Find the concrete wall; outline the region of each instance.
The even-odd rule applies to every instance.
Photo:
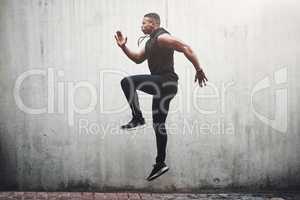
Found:
[[[217,1],[213,0],[191,1],[168,0],[162,1],[115,0],[109,1],[88,0],[0,0],[0,92],[0,190],[88,190],[107,191],[113,189],[127,189],[155,191],[196,190],[206,188],[295,188],[300,186],[300,166],[299,87],[300,25],[299,2],[295,0],[239,0]],[[150,171],[156,155],[154,131],[151,122],[151,96],[139,91],[141,106],[147,121],[146,129],[133,132],[123,132],[119,130],[119,125],[129,121],[131,116],[120,86],[120,80],[126,75],[149,73],[146,62],[137,66],[127,58],[116,45],[113,35],[116,30],[122,30],[128,37],[128,46],[138,51],[137,38],[142,35],[140,29],[143,14],[152,11],[158,12],[162,19],[162,25],[175,36],[190,44],[197,54],[209,80],[208,86],[201,88],[193,82],[194,68],[181,53],[175,53],[175,69],[180,78],[178,94],[172,102],[167,120],[168,136],[167,163],[171,171],[151,184],[144,180]]]

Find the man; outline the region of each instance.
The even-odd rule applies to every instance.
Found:
[[[145,123],[139,104],[138,97],[136,90],[140,90],[149,94],[153,95],[152,108],[153,127],[155,132],[157,149],[156,164],[153,165],[153,169],[147,179],[149,181],[153,180],[164,173],[169,169],[165,163],[167,136],[165,124],[169,108],[170,102],[177,93],[178,83],[178,76],[174,70],[174,62],[173,58],[174,50],[184,53],[185,57],[192,63],[196,71],[195,78],[195,83],[198,79],[198,82],[201,87],[206,84],[207,79],[202,69],[196,56],[191,47],[180,40],[170,35],[170,33],[160,26],[160,18],[158,14],[154,13],[149,13],[144,15],[141,28],[143,33],[150,36],[149,40],[146,43],[145,47],[140,50],[140,52],[133,52],[126,46],[127,38],[119,31],[116,32],[115,38],[118,45],[129,58],[136,63],[139,64],[147,59],[151,75],[135,75],[126,77],[121,80],[121,86],[132,111],[132,120],[127,124],[121,126],[122,129],[131,130],[143,126]]]

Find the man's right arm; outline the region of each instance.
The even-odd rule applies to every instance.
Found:
[[[145,48],[143,48],[138,52],[134,52],[129,49],[126,45],[120,47],[127,56],[129,58],[134,62],[137,64],[139,64],[143,62],[145,59],[146,61],[145,52]]]
[[[146,58],[145,53],[145,48],[144,48],[138,52],[137,53],[132,51],[127,47],[126,48],[127,38],[126,36],[125,38],[121,32],[122,31],[117,31],[115,35],[115,38],[118,45],[123,51],[127,56],[129,58],[134,62],[138,64],[142,63]]]

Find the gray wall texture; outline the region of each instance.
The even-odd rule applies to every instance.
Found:
[[[205,0],[197,1],[167,0],[161,1],[113,0],[0,0],[0,146],[0,190],[93,190],[101,191],[116,190],[187,191],[208,188],[244,188],[248,189],[271,188],[296,188],[300,186],[300,105],[299,83],[300,71],[300,25],[299,0]],[[146,62],[138,66],[130,61],[115,44],[114,33],[118,29],[128,36],[128,46],[137,51],[137,38],[142,35],[140,28],[143,14],[154,11],[160,14],[163,26],[173,35],[189,44],[197,54],[209,80],[208,85],[202,89],[193,82],[194,69],[190,62],[180,53],[175,53],[175,69],[179,76],[179,90],[171,105],[167,123],[168,132],[167,163],[171,170],[162,177],[150,183],[144,180],[150,171],[154,162],[156,151],[155,137],[151,120],[151,96],[139,91],[140,102],[147,122],[146,129],[123,133],[119,128],[121,124],[129,121],[131,116],[120,86],[120,80],[127,75],[150,73]]]

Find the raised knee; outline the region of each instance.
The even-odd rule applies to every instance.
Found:
[[[152,126],[155,131],[157,127],[157,125],[158,124],[153,122]]]
[[[129,78],[125,77],[120,81],[120,83],[122,87],[126,87],[128,84],[128,79]]]

